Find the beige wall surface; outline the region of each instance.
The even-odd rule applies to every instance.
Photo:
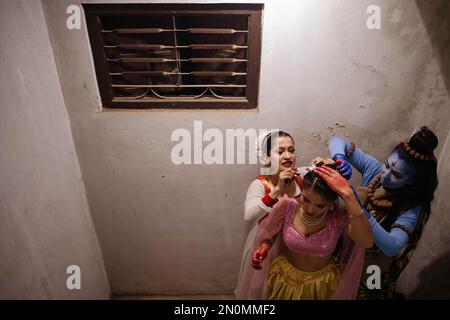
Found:
[[[109,299],[110,290],[98,242],[92,222],[70,127],[44,17],[40,1],[0,1],[0,117],[0,299]],[[69,275],[66,271],[69,265],[78,265],[81,271],[81,290],[68,290],[66,282]]]
[[[77,1],[43,0],[42,4],[58,73],[39,85],[54,87],[57,103],[46,103],[44,110],[57,116],[66,105],[68,120],[56,122],[69,137],[69,120],[91,215],[102,253],[112,292],[133,294],[230,293],[235,287],[247,226],[243,220],[243,203],[248,185],[259,172],[256,165],[175,165],[171,159],[171,151],[175,144],[170,138],[174,129],[185,128],[192,133],[194,120],[202,121],[203,129],[216,128],[225,133],[225,129],[280,128],[294,134],[300,164],[304,164],[316,155],[327,155],[327,140],[335,134],[347,137],[382,161],[395,145],[425,123],[436,132],[441,142],[436,154],[447,154],[443,147],[449,131],[450,103],[439,61],[419,8],[413,0],[379,0],[375,2],[381,9],[381,30],[369,30],[366,26],[367,8],[374,3],[370,0],[342,0],[258,1],[264,3],[263,38],[259,105],[257,110],[243,111],[218,110],[214,111],[171,110],[112,111],[101,108],[86,27],[83,19],[81,30],[66,29],[66,8]],[[88,217],[88,207],[81,196],[72,206],[84,206],[69,216]],[[40,39],[46,31],[41,17],[29,36]],[[47,146],[38,145],[37,151],[47,154],[46,166],[56,169]],[[90,236],[72,239],[76,242],[89,243]],[[9,115],[23,121],[32,111],[20,117],[17,112]],[[40,51],[49,56],[53,55],[47,46]],[[28,7],[23,9],[24,18],[31,14]],[[75,155],[66,157],[74,162],[73,168],[77,166]],[[60,148],[68,148],[71,143],[61,142]],[[17,72],[12,72],[17,83],[21,81]],[[170,1],[212,3],[218,1]],[[57,130],[52,138],[63,139]],[[53,128],[44,124],[32,128]],[[49,225],[49,229],[63,231],[58,227]],[[118,1],[83,1],[109,3]],[[446,175],[445,166],[439,173]]]
[[[443,149],[438,159],[438,168],[439,186],[435,194],[435,199],[432,205],[431,214],[415,253],[411,261],[399,279],[398,286],[401,291],[405,293],[406,297],[412,299],[448,299],[450,295],[450,279],[447,275],[450,268],[450,248],[448,244],[450,240],[450,217],[449,213],[450,205],[450,200],[448,196],[450,171],[450,131],[447,137],[440,136],[440,143]],[[436,0],[430,1],[416,0],[417,5],[426,26],[435,53],[440,63],[442,75],[447,85],[447,89],[450,90],[450,32],[450,2],[445,0]]]

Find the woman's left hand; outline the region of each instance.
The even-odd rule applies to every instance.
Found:
[[[315,171],[327,184],[332,190],[342,196],[352,193],[351,187],[349,185],[346,179],[337,171],[329,167],[325,166],[316,167]]]

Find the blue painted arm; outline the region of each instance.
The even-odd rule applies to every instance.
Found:
[[[356,148],[351,156],[347,159],[349,163],[359,171],[362,175],[362,185],[366,185],[377,175],[382,171],[383,166],[380,162],[370,155],[365,153],[360,149]],[[345,155],[349,149],[351,145],[348,141],[340,137],[335,136],[330,139],[329,144],[329,149],[333,159],[336,155]]]
[[[388,232],[381,227],[375,219],[371,216],[369,220],[372,230],[374,241],[378,248],[388,257],[392,257],[398,254],[406,245],[409,239],[409,236],[406,232],[399,228],[395,228]],[[420,212],[420,208],[415,208],[407,211],[401,215],[399,217],[394,223],[404,226],[412,232],[413,232],[417,223],[419,214]]]
[[[372,231],[373,238],[376,245],[386,256],[391,257],[395,256],[402,250],[409,240],[409,235],[401,229],[395,228],[388,232],[381,227],[373,216],[369,214],[365,208],[363,209],[369,221]],[[416,226],[420,212],[420,206],[406,211],[399,216],[395,222],[395,223],[403,226],[412,232],[413,232]],[[360,199],[356,192],[353,190],[358,202],[362,206]]]
[[[346,140],[340,137],[335,136],[330,139],[329,144],[329,150],[332,157],[333,157],[338,154],[344,155],[344,157],[346,153],[350,147],[350,143]]]

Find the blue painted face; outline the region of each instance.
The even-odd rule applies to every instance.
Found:
[[[383,170],[381,176],[381,182],[384,187],[390,189],[398,189],[406,186],[410,184],[414,181],[415,175],[415,171],[413,166],[404,160],[400,158],[398,152],[393,152],[388,158],[383,167]]]

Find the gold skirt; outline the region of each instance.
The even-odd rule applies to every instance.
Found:
[[[341,275],[340,271],[332,262],[323,269],[315,272],[305,272],[297,269],[290,263],[284,255],[281,255],[272,262],[268,276],[268,285],[269,289],[268,296],[268,300],[324,300],[331,299],[332,295],[336,289]]]

